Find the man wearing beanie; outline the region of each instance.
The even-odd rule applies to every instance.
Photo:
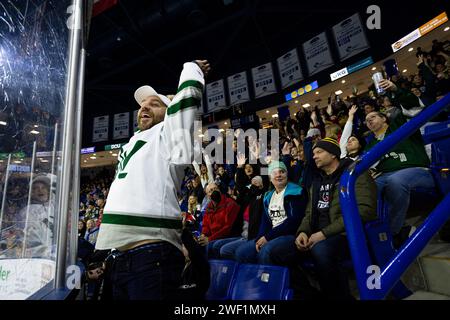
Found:
[[[286,246],[294,242],[296,230],[300,224],[303,218],[307,200],[306,192],[298,185],[294,183],[288,182],[287,174],[287,169],[284,163],[279,161],[272,161],[269,165],[269,176],[274,187],[274,189],[266,193],[263,200],[263,211],[258,234],[254,241],[248,241],[236,249],[235,253],[235,257],[238,262],[245,263],[276,264],[275,260],[279,260],[277,252]]]
[[[313,147],[313,159],[319,171],[313,180],[305,216],[297,232],[297,236],[294,243],[285,248],[287,257],[292,251],[297,252],[296,259],[312,258],[314,262],[317,276],[322,293],[329,299],[352,299],[345,271],[341,270],[339,262],[349,258],[349,250],[347,240],[344,234],[345,230],[341,208],[339,202],[339,183],[342,173],[353,161],[349,159],[340,159],[340,148],[338,142],[331,138],[325,138],[316,143]],[[376,218],[376,184],[366,171],[356,180],[356,188],[357,202],[361,217],[364,222]]]

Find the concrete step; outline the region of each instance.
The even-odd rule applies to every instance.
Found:
[[[444,295],[450,296],[450,243],[436,243],[428,245],[422,253],[419,259],[422,270],[426,280],[428,291]]]
[[[448,296],[431,292],[423,291],[419,291],[415,292],[410,296],[404,299],[405,300],[450,300],[450,296]]]

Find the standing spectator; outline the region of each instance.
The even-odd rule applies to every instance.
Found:
[[[172,101],[149,86],[139,87],[134,96],[140,107],[138,114],[138,130],[126,145],[121,148],[116,178],[111,185],[95,249],[102,250],[116,248],[121,254],[116,257],[111,275],[114,299],[169,299],[180,284],[184,260],[181,241],[181,223],[180,209],[177,197],[186,168],[191,165],[193,158],[193,147],[194,122],[201,99],[204,85],[204,78],[210,70],[209,64],[205,59],[186,63],[181,74],[177,93]]]
[[[97,240],[99,229],[99,228],[96,224],[95,220],[91,219],[89,219],[86,223],[86,230],[84,238],[90,243],[95,246]]]

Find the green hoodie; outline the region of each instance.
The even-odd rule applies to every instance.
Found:
[[[413,135],[399,143],[390,151],[382,157],[376,167],[377,172],[390,172],[412,167],[429,167],[430,163],[424,147],[424,145],[420,131],[416,131]],[[403,114],[399,114],[389,126],[385,134],[384,138],[393,133],[407,121]],[[369,137],[370,141],[366,146],[365,151],[369,151],[371,149],[382,140],[377,140],[372,133]]]

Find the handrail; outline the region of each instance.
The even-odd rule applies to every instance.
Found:
[[[360,159],[350,166],[343,174],[340,180],[340,201],[349,245],[361,300],[383,299],[399,280],[401,276],[420,253],[429,241],[450,216],[450,193],[444,199],[433,211],[409,239],[403,245],[380,272],[378,280],[380,285],[367,285],[373,283],[374,269],[369,268],[372,264],[367,245],[364,240],[365,236],[355,197],[355,184],[357,177],[367,170],[383,156],[403,140],[413,134],[430,119],[437,115],[446,107],[450,106],[450,93],[443,98],[425,109],[378,144]]]

